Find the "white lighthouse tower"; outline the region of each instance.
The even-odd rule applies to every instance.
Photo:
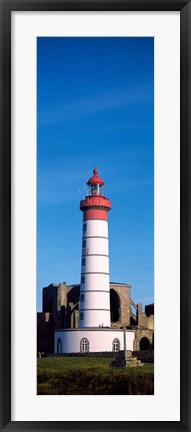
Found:
[[[109,259],[108,236],[108,212],[111,208],[111,201],[103,196],[103,188],[104,182],[98,175],[98,169],[93,170],[94,175],[88,180],[89,192],[85,199],[80,202],[80,208],[83,212],[82,254],[81,269],[80,300],[80,316],[79,327],[110,327],[110,298],[109,275]]]
[[[80,209],[83,213],[82,247],[81,260],[80,306],[79,309],[79,327],[75,328],[65,328],[55,330],[54,341],[55,353],[62,353],[107,352],[126,349],[133,350],[135,337],[135,330],[116,328],[111,327],[110,308],[109,260],[108,237],[108,213],[111,208],[111,201],[103,195],[103,188],[104,182],[98,175],[98,170],[94,168],[92,177],[88,180],[89,192],[87,196],[80,203]]]

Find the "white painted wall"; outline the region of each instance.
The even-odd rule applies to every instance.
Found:
[[[95,237],[91,238],[86,238],[86,247],[84,248],[82,248],[82,255],[88,254],[87,255],[94,253],[108,255],[108,239],[106,238],[98,238]]]
[[[85,231],[83,231],[83,237],[89,236],[91,235],[95,236],[99,236],[108,237],[108,221],[98,220],[88,220],[84,222],[82,222],[87,224],[87,230]]]
[[[60,337],[62,344],[62,353],[76,353],[80,352],[80,342],[82,338],[87,338],[89,342],[89,352],[97,352],[112,351],[112,344],[114,339],[118,338],[120,342],[120,349],[123,350],[124,348],[124,337],[123,330],[110,329],[106,330],[105,329],[95,330],[82,329],[78,330],[70,330],[55,331],[55,354],[57,351],[57,342]],[[135,332],[126,330],[126,350],[133,350],[133,343],[135,336]]]
[[[100,292],[98,297],[98,293],[93,291],[91,292],[82,293],[84,294],[84,301],[80,301],[80,309],[88,309],[86,308],[94,309],[101,308],[106,309],[110,309],[110,293],[106,292]]]
[[[90,309],[85,311],[82,310],[82,311],[84,315],[83,321],[79,319],[79,326],[80,328],[93,327],[99,327],[101,326],[106,327],[110,327],[110,311],[106,310],[94,310]]]
[[[82,291],[87,290],[108,290],[109,284],[109,275],[103,274],[86,274],[85,277],[85,284],[81,283],[81,287],[80,288]]]
[[[89,220],[85,222],[87,229],[83,231],[83,240],[85,236],[86,245],[82,247],[82,255],[85,259],[85,263],[81,267],[81,273],[86,280],[82,283],[81,282],[80,291],[90,291],[85,294],[85,302],[80,302],[80,316],[83,312],[83,319],[79,319],[79,328],[92,327],[100,327],[98,326],[110,327],[110,302],[109,293],[110,289],[109,284],[109,268],[108,245],[108,222],[99,220]]]
[[[86,260],[85,265],[82,265],[81,272],[100,272],[109,273],[109,258],[106,256],[102,256],[92,255],[90,256],[86,255],[85,260]]]

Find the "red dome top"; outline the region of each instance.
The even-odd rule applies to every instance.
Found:
[[[93,171],[94,175],[95,176],[93,176],[88,180],[87,185],[91,185],[95,184],[104,185],[104,183],[102,179],[98,176],[98,169],[95,168]]]

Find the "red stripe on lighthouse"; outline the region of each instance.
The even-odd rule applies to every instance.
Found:
[[[108,212],[104,209],[88,209],[83,212],[83,219],[84,221],[93,219],[108,220]]]

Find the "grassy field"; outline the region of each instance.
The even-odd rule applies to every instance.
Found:
[[[154,364],[147,364],[139,368],[110,368],[109,366],[113,358],[79,357],[48,357],[38,359],[37,368],[38,366],[38,386],[37,393],[40,395],[46,395],[50,394],[55,395],[128,395],[149,395],[154,394]]]

